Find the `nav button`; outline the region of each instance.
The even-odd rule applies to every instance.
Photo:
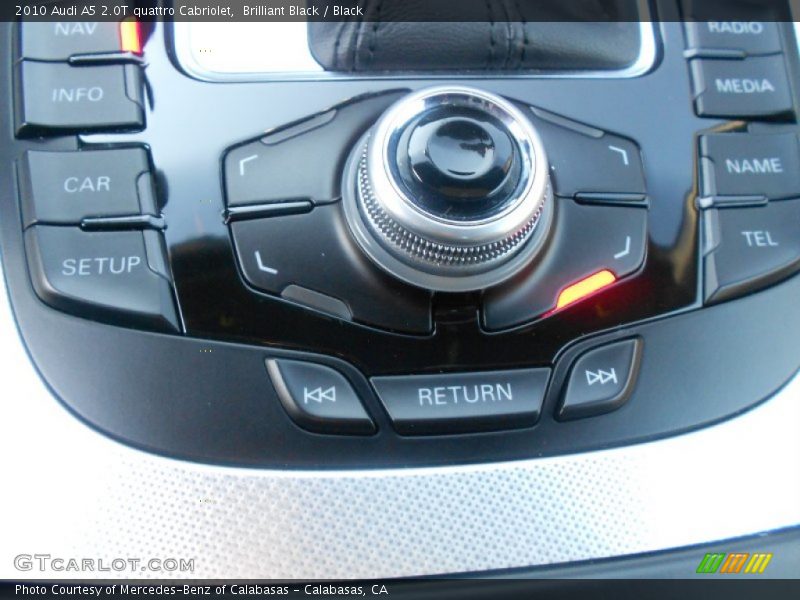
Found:
[[[527,427],[538,421],[550,374],[547,368],[518,370],[410,376],[373,377],[372,382],[398,433],[408,435],[443,433],[458,433]]]
[[[301,361],[268,359],[265,364],[283,407],[297,425],[312,432],[334,434],[355,434],[368,435],[374,433],[376,429],[353,388],[345,377],[330,367]]]
[[[566,420],[596,415],[616,410],[628,400],[636,379],[641,351],[641,343],[637,338],[600,347],[586,353],[579,358],[572,368],[563,402],[558,412],[558,419]]]

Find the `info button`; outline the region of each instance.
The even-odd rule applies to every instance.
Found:
[[[408,435],[442,433],[459,433],[524,427],[533,425],[539,417],[551,369],[537,368],[519,370],[408,376],[375,377],[371,380],[398,433]]]

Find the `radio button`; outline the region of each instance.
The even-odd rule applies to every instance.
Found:
[[[687,42],[687,47],[697,55],[703,55],[703,51],[710,51],[715,53],[726,52],[751,56],[773,54],[781,52],[781,43],[776,22],[766,21],[706,21],[704,22],[689,22],[685,23]]]

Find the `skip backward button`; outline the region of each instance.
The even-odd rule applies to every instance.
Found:
[[[356,393],[346,378],[335,370],[327,366],[299,361],[268,359],[266,363],[268,372],[282,404],[293,421],[302,428],[318,433],[341,434],[358,434],[367,435],[375,432],[375,427],[361,403]]]

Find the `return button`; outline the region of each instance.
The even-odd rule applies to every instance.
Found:
[[[398,433],[409,435],[418,435],[438,433],[458,433],[527,427],[535,424],[539,417],[550,374],[550,368],[429,375],[376,377],[371,380]]]

